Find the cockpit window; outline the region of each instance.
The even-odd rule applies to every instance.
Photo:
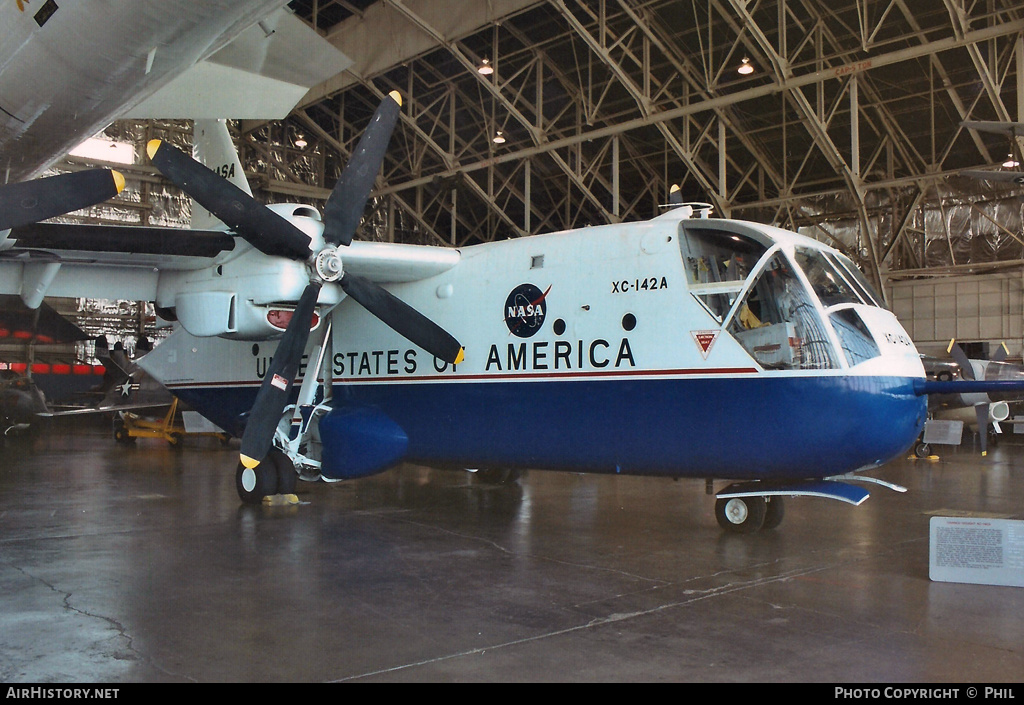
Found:
[[[851,260],[844,256],[830,253],[829,255],[848,276],[851,282],[865,300],[865,302],[876,306],[880,308],[887,308],[883,300],[876,291],[862,272]]]
[[[838,309],[830,314],[829,318],[839,338],[841,347],[848,363],[851,367],[861,362],[880,356],[880,351],[869,330],[857,312],[853,307]]]
[[[807,277],[814,292],[826,308],[839,304],[850,303],[865,303],[858,292],[847,279],[847,275],[841,273],[836,264],[827,258],[823,251],[801,248],[797,248],[795,255],[796,261]]]
[[[826,308],[841,304],[852,303],[860,303],[885,308],[880,298],[857,267],[849,259],[831,252],[801,248],[796,249],[796,261],[808,278],[815,293]]]
[[[833,347],[826,328],[810,295],[782,253],[777,251],[766,264],[743,299],[734,309],[727,327],[729,331],[761,366],[770,369],[828,369],[838,367]]]
[[[722,322],[730,309],[750,272],[767,250],[765,245],[741,234],[708,228],[685,227],[681,241],[691,293],[718,322]]]

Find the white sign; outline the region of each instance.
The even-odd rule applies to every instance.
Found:
[[[1024,587],[1024,521],[1015,520],[961,517],[936,517],[930,519],[930,579],[936,581]]]

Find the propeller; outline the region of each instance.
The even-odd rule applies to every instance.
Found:
[[[324,237],[327,245],[317,253],[311,249],[312,241],[295,226],[183,152],[156,139],[146,145],[151,161],[166,177],[262,253],[307,262],[311,279],[301,296],[262,383],[244,431],[240,451],[243,466],[255,468],[268,454],[308,339],[310,325],[322,285],[337,282],[346,294],[399,334],[451,365],[462,361],[464,352],[460,343],[437,324],[372,281],[344,272],[339,247],[350,246],[400,112],[401,98],[396,91],[384,97],[324,207]]]
[[[0,231],[37,222],[85,208],[112,198],[120,193],[126,184],[122,173],[106,169],[90,169],[24,182],[0,186]]]
[[[240,458],[243,465],[250,469],[256,467],[269,452],[283,410],[287,402],[308,339],[310,324],[322,285],[311,281],[306,287],[301,296],[290,321],[267,370],[245,427],[240,448]]]

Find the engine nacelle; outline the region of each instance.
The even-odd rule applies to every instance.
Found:
[[[322,445],[322,458],[321,475],[333,479],[354,479],[383,472],[399,461],[404,455],[408,446],[408,437],[404,430],[389,417],[376,409],[366,408],[351,409],[334,409],[319,421],[319,433]]]
[[[236,292],[204,291],[178,294],[175,300],[175,315],[183,327],[191,334],[197,337],[211,337],[215,336],[241,340],[266,340],[281,337],[291,319],[293,308],[275,305],[258,305],[246,300],[241,300]],[[314,314],[311,331],[319,325],[319,316]]]
[[[945,409],[934,413],[935,417],[945,420],[955,420],[962,421],[969,426],[977,426],[977,413],[972,405],[964,408]],[[1009,416],[1010,411],[1009,406],[1006,402],[994,402],[989,405],[988,423],[999,423],[1005,421]]]

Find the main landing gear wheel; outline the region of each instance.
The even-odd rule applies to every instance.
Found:
[[[767,510],[767,502],[763,496],[751,496],[747,497],[740,497],[720,498],[716,501],[715,512],[719,525],[725,530],[730,532],[747,534],[757,532],[764,526]]]
[[[275,448],[270,451],[264,461],[252,469],[246,468],[240,461],[236,471],[236,489],[243,502],[249,504],[260,504],[264,497],[276,494],[294,494],[297,482],[297,473],[291,460],[282,452]]]
[[[297,473],[294,465],[287,455],[275,448],[271,450],[268,456],[268,460],[273,462],[277,475],[277,494],[294,494],[297,482]]]
[[[278,475],[275,464],[269,458],[253,468],[246,468],[240,461],[236,470],[236,489],[241,500],[247,504],[260,504],[265,496],[269,496],[277,493]]]

